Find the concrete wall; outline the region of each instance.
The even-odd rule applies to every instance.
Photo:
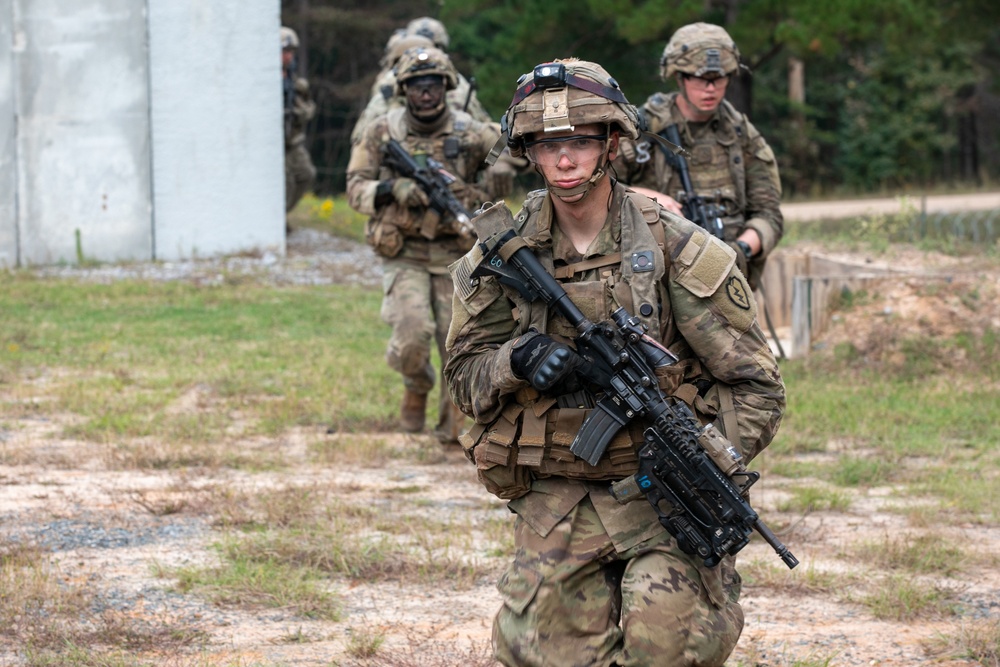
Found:
[[[150,79],[152,111],[155,258],[168,260],[262,248],[285,252],[284,185],[280,55],[280,6],[276,0],[149,0]]]
[[[79,259],[130,260],[150,258],[152,246],[150,195],[149,120],[145,13],[143,3],[129,0],[13,0],[18,47],[15,51],[15,98],[17,118],[18,202],[19,253],[22,264],[46,264]]]
[[[17,247],[17,221],[15,129],[16,130],[13,77],[13,50],[8,45],[13,45],[13,13],[12,0],[0,0],[0,268],[14,267],[18,262]]]
[[[280,88],[279,1],[271,0],[0,0],[0,267],[65,262],[170,259],[262,249],[284,252],[284,191]]]

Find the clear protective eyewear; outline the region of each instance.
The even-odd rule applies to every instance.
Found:
[[[577,165],[595,160],[605,151],[608,134],[595,135],[580,135],[536,140],[525,144],[527,155],[532,162],[544,166],[556,166],[564,153],[573,164]]]
[[[703,91],[707,90],[710,86],[717,90],[726,87],[729,79],[728,75],[721,76],[714,78],[706,78],[689,75],[685,75],[685,79],[695,90]]]

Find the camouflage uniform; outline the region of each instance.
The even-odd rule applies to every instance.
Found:
[[[449,109],[431,126],[424,125],[411,116],[405,106],[390,111],[364,130],[360,139],[353,147],[348,168],[347,192],[350,204],[355,210],[371,216],[366,225],[366,238],[382,258],[384,296],[380,316],[393,328],[385,357],[390,367],[402,374],[406,390],[416,395],[426,395],[434,385],[436,375],[431,363],[430,342],[436,341],[442,360],[448,359],[444,344],[450,320],[453,287],[446,267],[469,250],[473,240],[460,236],[456,221],[450,213],[442,217],[429,208],[405,207],[394,201],[378,206],[377,191],[380,184],[401,176],[382,164],[382,148],[392,137],[419,160],[421,155],[434,158],[458,180],[450,186],[462,204],[472,211],[493,195],[475,183],[485,167],[484,160],[500,133],[497,125],[478,122],[467,114]],[[446,421],[456,418],[447,391],[441,391],[439,434],[445,434],[454,427]],[[455,440],[456,433],[442,439]]]
[[[391,109],[400,107],[405,105],[405,100],[393,94],[395,83],[395,74],[391,68],[381,72],[373,86],[373,92],[368,104],[360,116],[353,129],[351,135],[352,144],[357,142],[365,128],[378,117],[385,114]],[[491,118],[479,101],[474,91],[470,91],[471,86],[468,80],[459,73],[457,87],[447,93],[447,104],[453,109],[460,111],[466,111],[476,119],[482,122],[491,122]],[[468,98],[468,107],[466,110],[466,102]]]
[[[305,144],[308,123],[315,115],[316,106],[311,97],[309,84],[306,78],[295,76],[294,69],[283,68],[284,124],[286,195],[286,213],[291,210],[312,186],[317,173]],[[289,28],[282,28],[282,48],[298,48],[298,38]]]
[[[631,425],[618,434],[596,467],[574,457],[568,449],[594,401],[586,395],[552,396],[540,392],[513,373],[510,354],[517,338],[531,329],[568,339],[576,332],[562,316],[488,276],[471,282],[468,276],[483,256],[478,245],[450,268],[455,282],[454,316],[448,338],[449,360],[444,371],[454,400],[477,424],[461,439],[484,485],[516,512],[514,560],[497,584],[504,601],[493,625],[494,652],[503,665],[550,667],[685,665],[720,666],[733,649],[743,626],[743,614],[738,602],[741,584],[731,557],[712,569],[681,550],[646,501],[621,506],[608,494],[609,483],[635,473],[643,424]],[[687,401],[703,421],[715,421],[749,460],[770,442],[779,425],[785,401],[779,370],[756,320],[756,306],[730,248],[683,218],[670,214],[653,201],[615,185],[605,225],[583,255],[555,223],[550,193],[532,192],[512,224],[589,320],[604,321],[620,305],[634,314],[680,359],[659,382],[665,392]],[[634,268],[631,257],[645,251],[653,262],[647,270]],[[499,203],[477,220],[477,228],[487,227],[483,217],[510,213]]]
[[[761,251],[750,260],[747,275],[752,285],[756,287],[768,256],[783,236],[783,218],[780,210],[781,186],[775,155],[759,131],[727,101],[723,100],[709,121],[697,123],[686,120],[677,107],[678,93],[654,93],[641,107],[651,133],[660,133],[670,125],[677,124],[683,147],[689,152],[688,164],[694,190],[707,201],[721,208],[725,239],[732,244],[746,228],[752,228],[761,238]],[[678,72],[699,76],[709,71],[729,75],[738,68],[738,52],[723,29],[709,24],[694,24],[680,29],[665,49],[662,73],[665,81]],[[678,171],[672,167],[666,154],[657,144],[643,140],[638,142],[624,142],[616,166],[625,183],[659,191],[681,202],[683,189]],[[730,49],[723,48],[715,68],[706,67],[703,54],[708,46],[720,46],[719,42],[730,45]]]

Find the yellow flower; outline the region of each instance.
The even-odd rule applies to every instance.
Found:
[[[334,209],[334,205],[332,199],[328,198],[321,203],[320,209],[320,214],[324,217],[328,218],[331,217]]]

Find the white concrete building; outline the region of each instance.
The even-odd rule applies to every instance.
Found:
[[[280,0],[0,0],[0,268],[79,261],[173,260],[259,249],[285,253],[283,144],[280,89]]]

